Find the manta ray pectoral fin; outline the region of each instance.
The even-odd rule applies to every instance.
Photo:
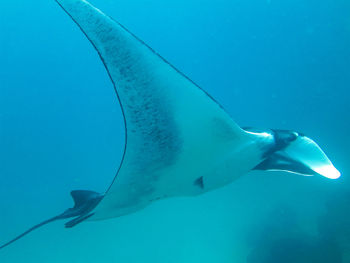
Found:
[[[4,248],[25,236],[31,232],[39,228],[40,227],[52,222],[59,220],[67,219],[69,218],[78,217],[66,223],[66,227],[72,227],[88,218],[94,214],[90,213],[97,205],[102,199],[104,196],[92,191],[80,190],[76,190],[71,192],[72,197],[75,203],[73,208],[70,208],[61,214],[44,221],[34,226],[29,229],[8,242],[0,246],[0,250]]]
[[[308,176],[319,175],[331,179],[336,179],[340,177],[340,172],[335,168],[330,160],[318,145],[310,138],[300,134],[293,132],[296,136],[294,140],[288,141],[284,147],[271,154],[262,162],[253,169],[258,170],[277,170],[290,172]]]
[[[98,53],[105,67],[112,82],[120,103],[125,123],[125,149],[121,164],[117,173],[105,196],[94,212],[93,220],[115,217],[128,213],[148,202],[168,195],[168,184],[177,176],[177,182],[184,183],[189,179],[183,171],[186,163],[193,163],[193,154],[197,154],[197,162],[200,158],[206,160],[216,153],[229,152],[236,144],[240,144],[250,138],[231,118],[223,108],[202,89],[163,58],[118,22],[114,20],[84,0],[55,0],[84,33]],[[179,161],[183,164],[180,168]]]

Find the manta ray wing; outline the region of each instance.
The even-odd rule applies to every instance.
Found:
[[[196,187],[193,183],[211,170],[204,164],[216,162],[217,156],[229,151],[237,142],[242,140],[246,134],[210,96],[119,23],[107,16],[87,2],[82,0],[56,0],[81,29],[94,46],[101,58],[112,81],[123,112],[126,130],[126,143],[123,159],[117,174],[103,199],[96,209],[93,219],[101,219],[117,216],[137,210],[151,201],[169,196],[194,194]]]

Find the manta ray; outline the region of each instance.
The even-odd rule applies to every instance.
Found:
[[[110,77],[121,107],[125,125],[125,147],[122,160],[114,180],[104,194],[86,190],[77,190],[70,192],[74,202],[74,207],[68,209],[62,213],[33,227],[0,247],[5,247],[41,226],[57,220],[71,218],[64,226],[70,228],[86,220],[100,220],[123,216],[140,210],[156,200],[179,196],[196,196],[227,185],[252,170],[284,171],[307,176],[323,176],[335,180],[341,175],[322,150],[313,140],[301,133],[289,130],[244,128],[237,125],[223,107],[206,92],[187,77],[126,28],[84,0],[55,0],[80,28],[98,53]]]

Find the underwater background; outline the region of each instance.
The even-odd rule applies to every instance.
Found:
[[[6,248],[0,251],[0,263],[112,262],[193,263],[199,262],[242,263],[350,262],[350,185],[349,174],[350,138],[350,0],[219,0],[215,1],[199,0],[162,1],[158,0],[95,0],[90,2],[113,17],[142,39],[219,101],[240,126],[297,130],[311,137],[320,145],[343,175],[339,180],[331,180],[319,177],[306,177],[280,172],[251,172],[228,186],[197,197],[175,198],[157,202],[137,213],[119,218],[96,222],[85,222],[72,229],[65,229],[62,221],[45,226]],[[53,216],[72,206],[70,191],[76,189],[86,189],[103,192],[108,188],[118,168],[124,146],[124,130],[122,116],[112,85],[96,52],[79,29],[53,0],[19,1],[2,1],[0,11],[0,245],[33,225]]]

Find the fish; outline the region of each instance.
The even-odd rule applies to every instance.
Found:
[[[139,211],[157,200],[180,196],[196,196],[224,186],[253,170],[276,171],[283,171],[306,176],[321,176],[331,179],[337,179],[341,175],[317,143],[305,135],[295,131],[272,129],[262,129],[249,127],[241,128],[218,102],[204,90],[121,24],[105,14],[85,0],[55,0],[82,31],[99,55],[111,81],[122,110],[125,127],[125,144],[123,157],[115,177],[106,191],[102,194],[88,190],[75,190],[70,193],[75,203],[73,207],[54,217],[36,225],[0,247],[1,250],[39,227],[58,220],[70,219],[64,226],[70,228],[84,221],[96,221],[123,216]]]

